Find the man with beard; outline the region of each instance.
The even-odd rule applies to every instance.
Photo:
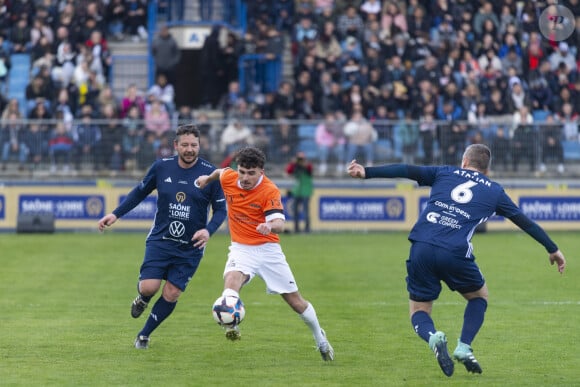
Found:
[[[173,311],[179,298],[196,271],[203,256],[204,250],[211,235],[220,227],[226,216],[226,206],[223,192],[218,182],[212,183],[203,189],[196,188],[193,183],[199,176],[211,174],[216,168],[207,161],[198,157],[200,146],[200,133],[196,125],[182,125],[177,130],[173,146],[178,155],[157,160],[152,165],[143,180],[133,189],[116,209],[99,220],[98,227],[100,231],[110,226],[144,200],[152,191],[157,190],[157,210],[153,226],[147,237],[144,260],[140,270],[138,286],[138,295],[131,305],[131,314],[133,318],[138,318],[161,287],[162,280],[166,280],[161,295],[154,305],[150,315],[143,328],[138,334],[134,344],[136,349],[145,349],[149,347],[149,336]],[[209,220],[209,209],[211,205],[212,216]]]

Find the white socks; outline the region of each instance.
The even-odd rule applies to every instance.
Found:
[[[309,302],[307,307],[303,313],[299,315],[311,330],[317,344],[327,341],[325,337],[322,334],[320,325],[314,308]]]

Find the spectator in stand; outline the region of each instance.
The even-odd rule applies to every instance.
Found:
[[[360,6],[360,13],[364,21],[368,21],[370,17],[377,20],[381,12],[381,4],[379,0],[364,0]]]
[[[6,92],[8,83],[7,82],[8,77],[11,66],[10,52],[6,48],[4,36],[0,30],[0,92]]]
[[[293,87],[291,83],[287,81],[282,81],[279,86],[275,96],[274,104],[275,114],[277,118],[284,117],[290,119],[294,118],[295,114],[294,107],[294,100]]]
[[[6,0],[0,0],[0,34],[4,35],[9,33],[10,27],[13,21],[12,7],[10,7],[10,3]]]
[[[430,33],[431,23],[430,17],[426,13],[424,7],[419,5],[413,8],[408,8],[411,12],[407,19],[408,33],[410,37],[415,39],[419,37],[423,38],[428,37]]]
[[[38,44],[41,37],[44,37],[49,45],[52,45],[54,41],[54,32],[50,26],[46,25],[44,19],[40,18],[41,17],[36,17],[30,30],[30,42],[33,47]]]
[[[207,160],[211,160],[213,147],[212,134],[212,126],[208,114],[201,111],[196,117],[195,122],[200,132],[200,148],[199,155]]]
[[[380,19],[382,29],[387,37],[392,37],[400,33],[406,33],[408,29],[407,24],[407,18],[401,10],[399,5],[397,1],[388,0],[383,3],[382,15]]]
[[[28,115],[29,120],[30,119],[41,120],[48,120],[52,118],[52,114],[51,114],[50,110],[47,109],[45,101],[42,99],[37,99],[36,104],[31,110]]]
[[[99,148],[101,137],[101,131],[98,125],[93,120],[93,108],[90,104],[86,104],[81,107],[81,116],[79,121],[73,129],[73,138],[75,142],[74,159],[76,169],[80,170],[83,162],[87,162],[91,164],[93,169],[95,169],[95,157]]]
[[[51,173],[55,173],[60,164],[64,173],[68,173],[70,170],[70,164],[72,160],[74,145],[74,141],[71,133],[63,120],[59,120],[56,124],[50,136],[48,143],[48,151],[50,163],[50,169]]]
[[[11,98],[6,104],[2,103],[4,107],[2,110],[1,120],[3,121],[8,119],[8,117],[12,114],[16,114],[16,115],[18,119],[22,119],[23,117],[23,113],[19,104],[19,100],[15,98]]]
[[[527,80],[532,73],[536,72],[545,56],[544,52],[542,48],[541,43],[537,42],[531,42],[525,51],[522,60],[522,65],[523,75]]]
[[[10,31],[9,39],[8,39],[11,43],[11,53],[25,53],[30,52],[32,45],[30,40],[31,28],[28,21],[28,14],[23,13],[13,25]]]
[[[569,103],[565,103],[561,106],[561,110],[556,114],[556,118],[557,122],[563,125],[564,140],[568,141],[579,141],[579,125],[580,115],[574,111],[572,105]]]
[[[314,54],[318,60],[323,60],[328,68],[336,67],[339,59],[342,53],[342,48],[335,35],[335,27],[333,23],[329,21],[324,24],[320,37],[316,40]]]
[[[417,154],[419,139],[419,128],[415,121],[413,121],[410,112],[406,112],[404,120],[395,127],[396,132],[396,136],[400,141],[402,149],[402,162],[408,164],[415,164],[415,159]]]
[[[512,46],[508,51],[507,55],[503,57],[502,62],[503,73],[508,76],[511,74],[517,75],[518,77],[522,76],[523,72],[523,68],[522,59],[516,52],[515,48]]]
[[[239,81],[231,81],[228,86],[227,93],[222,96],[220,101],[218,105],[226,118],[232,118],[239,102],[244,99],[240,89]]]
[[[99,94],[97,98],[97,102],[98,110],[101,111],[102,107],[108,104],[112,104],[117,115],[120,108],[120,103],[114,94],[113,87],[109,84],[105,84],[100,90]]]
[[[312,40],[316,40],[318,36],[318,32],[316,24],[314,24],[312,18],[308,17],[301,17],[295,25],[294,30],[292,36],[293,42],[300,44],[306,39]]]
[[[494,88],[491,92],[489,101],[487,105],[486,110],[490,116],[502,116],[510,114],[510,111],[508,110],[508,106],[503,95],[501,90],[498,88]]]
[[[146,110],[144,116],[144,123],[146,131],[155,133],[158,140],[165,134],[170,131],[171,127],[171,121],[168,113],[163,104],[159,99],[152,97],[149,103],[146,107]]]
[[[490,20],[493,24],[493,25],[497,31],[500,26],[499,17],[493,12],[493,3],[489,1],[484,1],[473,18],[473,25],[474,31],[478,37],[482,37],[484,33],[484,25],[486,20]]]
[[[63,39],[56,45],[56,53],[52,70],[52,75],[53,79],[58,80],[64,88],[71,82],[74,72],[77,53],[71,43],[65,35],[68,35],[68,31],[65,27],[61,27],[57,30]]]
[[[285,164],[289,162],[296,153],[298,146],[298,137],[296,127],[292,125],[288,119],[282,117],[277,119],[277,125],[274,126],[272,136],[272,149],[277,150],[272,153],[272,162],[280,164]]]
[[[108,33],[118,41],[122,41],[124,38],[124,33],[125,27],[124,23],[127,16],[126,13],[126,8],[124,0],[110,0],[106,7],[105,20],[107,27]]]
[[[139,89],[136,84],[130,84],[125,91],[125,95],[121,102],[120,117],[122,118],[126,117],[129,110],[132,106],[136,106],[138,108],[140,116],[143,117],[145,112],[145,100],[142,95],[142,93]]]
[[[288,34],[291,34],[294,23],[294,18],[295,14],[294,9],[294,0],[276,0],[273,5],[273,13],[274,24],[277,30]]]
[[[496,169],[501,166],[503,171],[507,171],[510,159],[511,147],[509,136],[503,126],[499,126],[496,130],[491,143],[491,149],[494,155],[494,165]]]
[[[124,126],[117,116],[116,105],[110,103],[106,103],[101,108],[101,116],[102,124],[100,125],[101,139],[97,153],[98,157],[95,161],[97,170],[104,169],[109,169],[115,166],[114,170],[120,170],[120,166],[124,163],[118,159],[119,152],[122,148]]]
[[[517,171],[519,166],[520,160],[525,159],[529,162],[529,171],[532,172],[535,170],[536,156],[537,158],[538,134],[536,128],[532,125],[534,120],[527,107],[524,105],[519,110],[514,113],[512,124],[513,134],[511,143],[512,147],[512,165],[513,171]]]
[[[124,159],[124,170],[134,170],[140,168],[137,162],[139,153],[141,152],[141,146],[144,140],[143,131],[144,133],[144,128],[138,107],[134,105],[130,107],[126,117],[122,121],[123,128],[122,151]]]
[[[2,126],[0,129],[0,139],[2,154],[1,152],[2,171],[6,171],[7,164],[11,157],[12,156],[17,159],[19,166],[19,171],[23,171],[28,158],[29,151],[25,141],[25,127],[20,121],[22,120],[17,113],[12,112],[8,116],[6,120],[2,120]]]
[[[562,143],[563,137],[563,128],[561,124],[557,123],[552,115],[547,116],[545,124],[540,127],[541,144],[542,148],[541,153],[541,163],[539,169],[541,173],[545,173],[547,170],[547,163],[554,160],[557,164],[557,171],[560,175],[565,172],[564,163],[564,155]]]
[[[24,140],[29,152],[28,160],[31,162],[30,169],[38,169],[44,160],[48,150],[48,130],[46,129],[46,125],[42,125],[36,121],[33,121],[28,124],[28,128],[25,131],[25,135]]]
[[[105,35],[106,31],[106,21],[103,15],[105,8],[105,2],[100,1],[96,0],[88,0],[84,6],[82,1],[77,1],[77,6],[80,10],[84,11],[81,20],[81,24],[86,24],[86,20],[92,20],[94,24],[92,29],[98,30]]]
[[[340,84],[337,82],[333,82],[331,78],[328,82],[330,82],[328,89],[325,90],[322,96],[321,109],[323,113],[330,113],[341,110],[345,109],[345,105],[343,99],[342,90]]]
[[[263,54],[265,54],[266,58],[271,60],[276,59],[282,59],[284,54],[285,42],[284,36],[277,30],[275,26],[272,25],[267,28],[265,43],[263,50]]]
[[[571,72],[577,72],[577,67],[576,58],[570,53],[569,44],[563,41],[558,44],[558,45],[556,50],[549,56],[549,60],[552,70],[555,71],[558,69],[561,63],[565,64],[567,70]]]
[[[200,71],[201,85],[204,91],[202,99],[202,104],[206,108],[214,108],[219,103],[224,91],[221,86],[225,79],[225,72],[223,64],[220,40],[223,34],[221,25],[213,25],[210,33],[205,40],[201,52]],[[228,85],[224,86],[227,91]]]
[[[168,77],[163,73],[159,73],[156,78],[155,84],[151,86],[148,92],[148,95],[160,101],[164,104],[167,111],[170,117],[172,116],[175,110],[175,100],[174,102],[175,93],[174,86],[170,83],[168,83]]]
[[[450,121],[439,125],[438,131],[441,151],[442,163],[446,165],[456,165],[464,151],[465,145],[467,141],[467,132],[466,127],[459,122],[455,121]]]
[[[327,174],[329,161],[332,155],[336,163],[336,175],[340,175],[343,171],[345,163],[345,146],[346,140],[342,129],[342,125],[336,119],[334,112],[327,112],[323,121],[316,126],[314,139],[316,143],[319,157],[318,173],[321,177]]]
[[[145,2],[141,0],[125,0],[126,13],[125,26],[126,26],[127,32],[135,42],[148,39],[148,35],[146,27],[147,23],[147,7]]]
[[[254,141],[253,137],[252,130],[238,119],[232,119],[223,131],[220,140],[220,150],[224,159],[232,155],[239,149],[245,146],[253,145]]]
[[[362,151],[366,166],[372,166],[374,162],[374,151],[375,143],[378,137],[377,132],[369,121],[365,119],[359,107],[354,107],[350,120],[344,125],[344,133],[347,139],[347,162],[356,158],[358,159],[357,155]]]
[[[35,75],[26,87],[25,92],[26,104],[26,111],[27,115],[37,104],[39,100],[46,105],[44,106],[49,105],[52,98],[52,92],[48,88],[44,80],[41,75]]]
[[[74,111],[71,105],[68,90],[62,87],[57,93],[57,97],[52,110],[51,114],[55,117],[59,114],[61,114],[61,118],[67,128],[69,130],[76,115],[76,111]]]
[[[355,38],[359,41],[363,39],[364,26],[364,22],[361,16],[358,14],[357,9],[354,5],[348,5],[344,13],[339,16],[337,20],[337,31],[339,39],[343,41],[350,36]]]
[[[497,55],[495,50],[493,47],[489,47],[483,54],[479,56],[478,61],[479,67],[482,71],[485,70],[489,71],[488,68],[493,72],[500,74],[503,70],[503,65],[501,59]]]
[[[340,59],[339,64],[340,65],[344,66],[346,62],[352,59],[358,64],[363,61],[364,57],[362,46],[360,41],[356,37],[352,36],[348,36],[343,41],[341,45],[341,51],[342,51]]]
[[[112,63],[112,56],[108,47],[108,43],[100,30],[95,30],[91,32],[90,37],[85,43],[91,54],[92,61],[90,61],[89,66],[91,70],[96,72],[98,76],[108,80],[109,74],[109,69]]]
[[[513,80],[511,84],[511,88],[508,92],[507,105],[508,103],[508,109],[510,112],[514,112],[520,109],[524,105],[528,107],[532,106],[532,102],[529,95],[524,89],[519,78]]]
[[[268,158],[271,152],[270,146],[271,142],[271,138],[269,134],[265,124],[257,118],[256,119],[252,133],[252,136],[254,140],[254,146],[262,151]],[[259,110],[255,110],[254,112],[259,112]]]
[[[479,61],[474,58],[471,52],[466,50],[463,54],[463,57],[459,64],[459,72],[464,82],[472,82],[478,79],[481,75],[481,69],[479,65]]]
[[[437,126],[435,122],[435,102],[429,102],[424,105],[422,113],[419,119],[419,136],[421,140],[424,155],[423,164],[426,165],[430,165],[434,163],[434,145],[436,134]]]
[[[300,233],[300,224],[303,219],[304,223],[304,233],[310,233],[310,201],[313,191],[313,165],[308,161],[304,152],[298,152],[294,158],[287,164],[285,170],[287,174],[294,177],[295,181],[294,185],[290,193],[293,200],[292,205],[292,212],[294,220],[294,233]]]
[[[181,51],[175,39],[171,34],[167,25],[165,24],[160,27],[158,34],[154,37],[151,48],[151,52],[155,63],[156,73],[156,78],[158,78],[160,73],[166,76],[168,84],[175,85],[177,80],[176,74],[177,68],[181,60]]]
[[[169,137],[170,137],[167,133],[158,138],[158,144],[156,148],[156,158],[159,159],[172,157],[174,154],[174,147],[171,146],[170,140]]]
[[[554,97],[550,88],[545,78],[539,77],[537,72],[535,70],[530,78],[529,87],[529,94],[531,102],[531,107],[534,112],[540,110],[546,112],[552,112],[554,105]]]

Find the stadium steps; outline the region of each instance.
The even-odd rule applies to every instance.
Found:
[[[13,98],[18,99],[21,109],[24,109],[26,105],[25,94],[26,88],[30,81],[30,72],[31,60],[29,54],[12,54],[10,58],[12,65],[8,79],[8,96],[11,100]]]
[[[123,97],[127,88],[130,84],[136,84],[140,90],[145,91],[148,89],[148,51],[147,42],[120,41],[122,42],[110,42],[109,45],[113,58],[113,62],[111,79],[114,95],[119,98]]]

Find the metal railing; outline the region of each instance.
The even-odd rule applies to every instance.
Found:
[[[336,177],[328,171],[344,171],[344,166],[350,156],[369,164],[393,163],[436,164],[459,165],[464,147],[475,142],[485,143],[492,149],[494,174],[508,177],[557,176],[580,177],[580,144],[578,136],[578,122],[547,124],[543,123],[515,126],[510,122],[497,122],[491,125],[476,125],[466,122],[434,121],[426,131],[422,121],[373,121],[375,137],[368,147],[354,145],[345,137],[345,142],[326,150],[316,141],[316,130],[323,121],[285,120],[238,120],[242,128],[251,134],[244,140],[233,142],[224,129],[234,121],[215,119],[197,123],[202,133],[200,155],[216,165],[223,165],[237,148],[252,144],[260,147],[267,153],[269,168],[275,173],[282,173],[284,165],[292,159],[297,152],[303,152],[318,168],[316,173],[318,177]],[[84,118],[68,122],[53,120],[20,120],[4,121],[0,127],[0,175],[13,177],[48,176],[54,173],[66,176],[127,176],[140,175],[158,158],[173,155],[174,128],[179,124],[196,122],[171,120],[169,131],[162,133],[155,132],[156,126],[146,120],[111,120]],[[321,169],[322,164],[327,164],[327,171]],[[288,137],[279,134],[288,131]]]

